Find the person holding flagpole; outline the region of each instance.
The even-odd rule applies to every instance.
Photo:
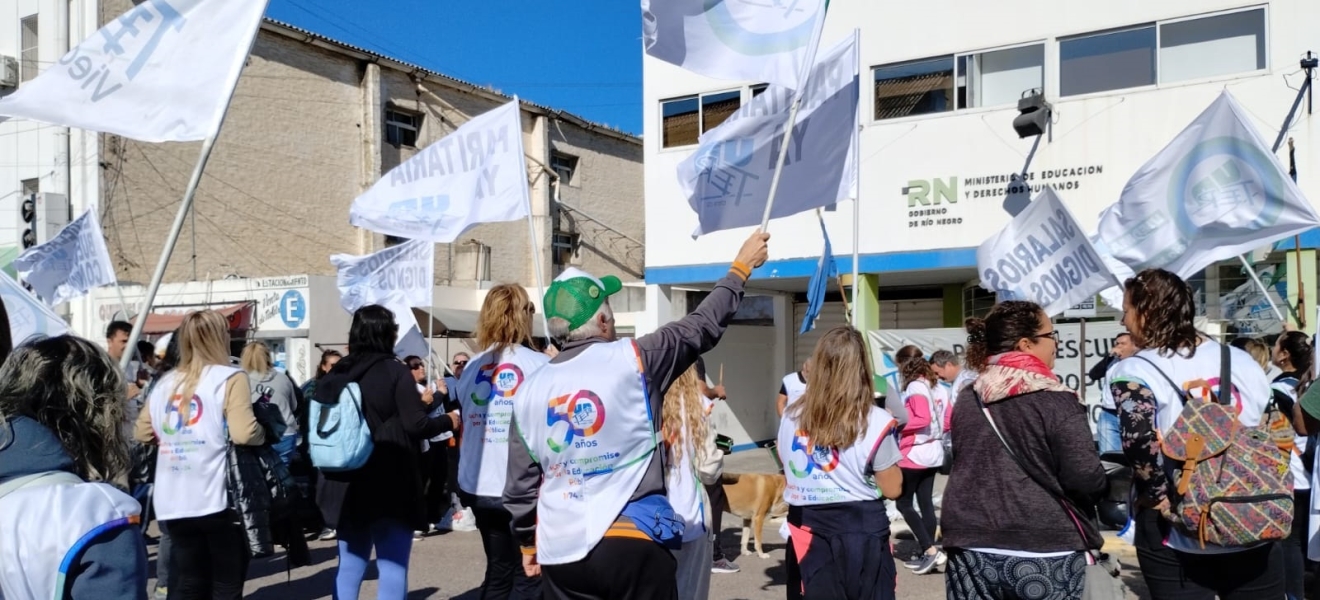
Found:
[[[564,341],[561,353],[525,380],[514,408],[513,428],[518,435],[509,435],[508,476],[503,494],[528,577],[542,573],[545,599],[677,599],[675,550],[681,542],[684,525],[666,498],[665,475],[657,443],[663,400],[671,384],[702,355],[717,344],[740,305],[745,283],[753,270],[766,262],[768,233],[755,232],[743,243],[727,274],[691,314],[637,339],[618,339],[608,298],[623,287],[616,277],[597,278],[577,269],[566,270],[548,287],[543,304],[553,337]]]
[[[502,501],[508,465],[510,423],[515,405],[524,401],[520,391],[526,378],[544,365],[550,358],[532,348],[532,323],[535,309],[524,287],[513,284],[500,284],[488,292],[479,315],[476,334],[479,347],[486,349],[469,361],[453,390],[467,428],[462,438],[458,475],[459,494],[463,505],[470,508],[481,536],[487,562],[481,596],[483,600],[532,599],[541,597],[540,577],[528,577],[522,568],[520,553],[510,527],[512,517]]]

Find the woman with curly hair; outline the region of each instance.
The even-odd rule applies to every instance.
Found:
[[[940,397],[936,392],[938,379],[933,369],[918,347],[910,345],[902,348],[895,354],[904,388],[902,396],[908,418],[901,430],[898,444],[903,457],[899,464],[903,474],[902,494],[895,503],[919,543],[919,553],[903,564],[919,575],[927,574],[944,565],[948,558],[934,545],[938,522],[933,503],[933,489],[936,476],[944,460],[943,446],[940,441],[941,415]],[[914,506],[914,499],[921,512]]]
[[[1131,359],[1118,362],[1111,372],[1111,390],[1119,410],[1123,450],[1132,465],[1137,496],[1135,520],[1135,544],[1140,568],[1153,598],[1209,598],[1216,595],[1222,600],[1277,598],[1286,595],[1282,547],[1275,542],[1245,547],[1225,547],[1202,543],[1173,526],[1170,471],[1165,471],[1160,439],[1171,431],[1189,393],[1218,396],[1223,345],[1197,331],[1194,325],[1195,307],[1192,287],[1172,272],[1148,268],[1125,282],[1123,322],[1140,351]],[[1258,427],[1271,400],[1270,382],[1256,361],[1246,352],[1228,346],[1231,369],[1231,400],[1241,426]]]
[[[147,563],[144,540],[139,529],[141,506],[119,488],[126,482],[130,464],[124,428],[125,388],[122,372],[102,349],[85,340],[67,335],[33,342],[17,348],[0,369],[0,533],[0,597],[12,600],[59,598],[138,599],[146,595]]]
[[[667,393],[663,404],[661,429],[666,455],[666,481],[667,495],[675,512],[686,523],[681,548],[677,553],[677,589],[682,590],[685,598],[703,600],[708,597],[713,549],[710,538],[714,534],[708,524],[712,522],[711,505],[703,486],[718,484],[724,458],[716,445],[715,431],[710,425],[703,405],[701,389],[694,364],[678,378]]]

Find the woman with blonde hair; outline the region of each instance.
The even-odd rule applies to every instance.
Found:
[[[896,504],[919,544],[919,554],[904,564],[917,574],[924,575],[945,564],[948,558],[935,544],[935,536],[938,525],[933,503],[933,491],[935,478],[944,461],[944,452],[940,437],[945,396],[937,385],[938,377],[918,347],[909,345],[900,349],[896,356],[904,387],[903,402],[909,418],[901,429],[899,444],[903,458],[899,464],[903,474],[903,486],[902,493]]]
[[[168,526],[172,542],[172,564],[169,597],[186,599],[241,598],[250,554],[241,519],[231,505],[227,491],[227,452],[229,444],[260,446],[265,440],[264,432],[254,417],[247,374],[230,365],[228,324],[223,316],[211,310],[187,314],[178,332],[181,362],[155,385],[136,423],[135,438],[142,443],[159,443],[154,498],[158,519]]]
[[[677,587],[687,598],[702,600],[708,598],[713,550],[711,539],[714,534],[708,524],[712,523],[711,504],[703,486],[719,484],[723,456],[716,445],[716,436],[703,405],[701,385],[694,364],[675,381],[666,395],[662,409],[661,433],[665,444],[667,496],[676,515],[683,518],[685,525],[681,548],[677,554]]]
[[[823,334],[812,355],[812,371],[805,396],[785,410],[776,441],[787,480],[783,499],[790,505],[788,520],[791,540],[788,546],[790,569],[796,564],[802,581],[788,580],[791,594],[799,584],[805,599],[886,600],[895,598],[896,572],[890,549],[890,524],[882,498],[896,499],[903,489],[903,475],[898,466],[901,456],[894,434],[898,422],[886,411],[875,406],[872,373],[861,333],[844,325]]]
[[[518,392],[525,378],[549,361],[548,357],[532,349],[532,324],[535,308],[524,288],[513,284],[500,284],[488,292],[479,315],[476,333],[478,344],[484,350],[469,361],[452,391],[459,402],[466,429],[461,439],[458,479],[462,504],[472,509],[487,558],[485,577],[482,586],[481,599],[538,598],[542,595],[539,578],[528,578],[522,567],[522,556],[511,530],[511,514],[504,508],[502,497],[506,479],[508,447],[514,404],[521,401]]]
[[[254,341],[245,346],[240,359],[242,369],[247,373],[250,385],[251,401],[258,410],[270,407],[277,409],[279,419],[274,419],[277,432],[279,424],[283,426],[283,431],[278,440],[272,440],[272,446],[286,465],[291,465],[296,456],[300,428],[296,417],[298,406],[297,391],[292,380],[284,373],[279,371],[274,367],[269,348],[264,342]]]

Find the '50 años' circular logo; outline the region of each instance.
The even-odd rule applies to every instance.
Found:
[[[600,431],[606,420],[605,408],[599,396],[590,390],[580,390],[574,394],[560,396],[551,400],[547,408],[547,425],[553,429],[557,423],[564,422],[567,426],[560,441],[556,440],[553,433],[547,440],[547,445],[556,453],[561,452],[572,445],[574,438],[588,438]],[[594,446],[596,442],[587,442],[590,446]]]
[[[839,465],[839,455],[837,449],[818,446],[813,446],[805,432],[799,431],[793,438],[790,450],[791,453],[802,452],[806,457],[806,462],[803,468],[799,469],[792,460],[787,461],[787,466],[796,477],[805,477],[817,470],[827,474],[832,471]]]
[[[799,0],[704,0],[705,14],[713,32],[725,45],[742,54],[750,56],[760,56],[796,50],[811,42],[817,14],[809,10],[818,3]]]
[[[488,404],[496,397],[511,399],[525,378],[523,371],[514,363],[495,364],[491,363],[480,367],[475,383],[475,388],[470,397],[471,401],[478,406],[484,406]]]
[[[171,435],[185,431],[199,422],[203,412],[203,406],[199,397],[194,395],[189,402],[188,415],[186,422],[182,409],[182,398],[174,395],[165,407],[165,415],[162,425],[164,433]]]
[[[1231,135],[1206,140],[1196,145],[1174,168],[1168,191],[1169,208],[1180,235],[1185,239],[1204,232],[1205,227],[1258,230],[1274,224],[1282,213],[1286,184],[1273,156],[1266,154],[1245,140]]]

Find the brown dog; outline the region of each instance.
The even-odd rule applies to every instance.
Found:
[[[755,554],[762,558],[770,558],[762,549],[762,528],[767,517],[779,517],[787,514],[789,508],[782,498],[787,480],[783,474],[731,474],[727,473],[722,475],[721,481],[728,500],[729,512],[743,519],[743,525],[740,549],[741,554],[752,554],[747,545],[750,529],[754,542]]]

